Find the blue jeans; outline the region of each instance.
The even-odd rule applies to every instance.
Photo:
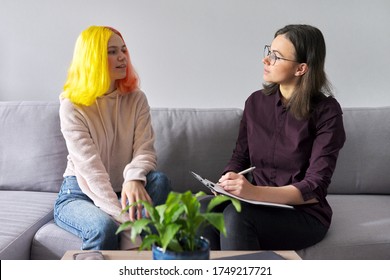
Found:
[[[119,224],[109,215],[96,206],[90,198],[81,191],[75,176],[69,176],[64,178],[61,188],[54,206],[54,219],[56,224],[62,228],[76,235],[81,238],[83,242],[81,250],[115,250],[119,249],[119,235],[115,234]],[[147,176],[147,182],[146,189],[154,204],[157,205],[165,203],[168,194],[171,190],[170,182],[164,173],[152,171]]]

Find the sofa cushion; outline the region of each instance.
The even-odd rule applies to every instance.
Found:
[[[53,208],[54,202],[57,196],[55,193],[22,191],[3,191],[0,191],[0,259],[30,259],[30,250],[33,237],[38,229],[53,218]]]
[[[40,228],[34,237],[31,250],[31,259],[40,260],[60,260],[67,250],[80,250],[82,245],[82,240],[75,235],[61,228],[55,224],[53,220],[52,220]]]
[[[166,173],[172,182],[172,186],[175,191],[185,191],[189,189],[196,192],[201,190],[207,192],[207,189],[191,176],[190,171],[194,171],[200,175],[214,181],[219,179],[224,168],[231,156],[234,148],[242,115],[242,110],[238,109],[164,109],[154,108],[151,112],[153,126],[156,136],[155,146],[157,151],[157,169]]]
[[[14,190],[41,191],[58,192],[61,185],[62,176],[65,169],[67,152],[66,146],[60,129],[59,116],[58,112],[59,108],[59,102],[40,102],[0,102],[0,190]]]
[[[324,239],[319,243],[306,249],[297,251],[298,254],[304,259],[351,259],[349,260],[358,259],[390,259],[390,216],[389,214],[390,196],[386,195],[329,195],[328,200],[334,212],[331,225],[328,233]]]
[[[345,145],[340,152],[336,168],[329,189],[329,193],[348,194],[365,194],[390,194],[390,174],[389,170],[390,162],[390,107],[384,107],[380,108],[343,108],[344,123],[346,134],[346,140]]]

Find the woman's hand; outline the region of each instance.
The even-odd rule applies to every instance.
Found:
[[[121,204],[123,210],[129,203],[129,205],[135,202],[142,200],[147,202],[152,203],[152,201],[149,195],[146,190],[142,181],[127,181],[123,186],[121,194]],[[129,208],[129,217],[131,221],[135,221],[137,219],[142,219],[142,211],[143,207],[140,203],[139,205]],[[147,211],[146,213],[147,217],[148,215]]]
[[[242,175],[232,172],[228,172],[220,178],[218,184],[226,191],[239,197],[246,199],[275,203],[294,205],[316,203],[318,202],[317,198],[313,198],[309,200],[304,200],[301,193],[299,189],[292,185],[281,186],[277,187],[271,186],[265,186],[257,187],[252,184]]]
[[[254,199],[254,185],[253,185],[246,179],[244,175],[242,175],[232,172],[228,172],[219,179],[218,184],[219,185],[226,191],[234,195],[247,199]]]

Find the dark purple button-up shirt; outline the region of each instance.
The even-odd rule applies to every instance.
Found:
[[[237,141],[232,157],[225,170],[238,172],[252,166],[257,167],[253,172],[253,183],[258,186],[278,186],[293,185],[299,189],[305,202],[316,197],[319,203],[295,206],[296,210],[308,212],[319,219],[325,226],[329,227],[332,215],[332,211],[326,199],[327,191],[336,163],[339,152],[345,141],[345,133],[343,124],[341,107],[334,97],[324,97],[316,102],[309,119],[305,120],[297,120],[282,104],[279,91],[268,96],[257,90],[246,101]]]

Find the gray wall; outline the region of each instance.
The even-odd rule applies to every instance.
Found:
[[[270,43],[276,30],[290,23],[305,23],[315,25],[323,31],[327,44],[328,53],[326,66],[328,75],[334,86],[335,94],[343,107],[368,106],[390,106],[389,82],[390,78],[390,0],[367,0],[351,1],[329,0],[324,1],[314,0],[269,1],[249,0],[82,0],[57,1],[53,0],[0,0],[0,100],[57,100],[62,88],[78,34],[89,25],[110,25],[121,31],[130,50],[133,62],[141,78],[141,85],[153,107],[242,107],[245,100],[250,93],[260,88],[262,83],[262,51],[264,44]]]

